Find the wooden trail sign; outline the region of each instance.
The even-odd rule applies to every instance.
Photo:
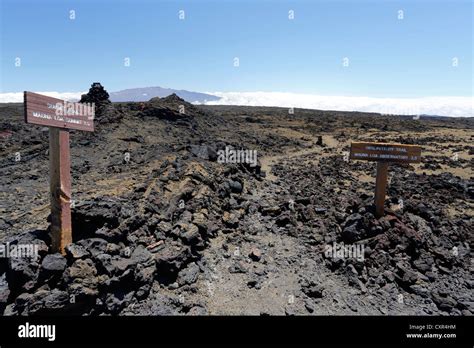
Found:
[[[384,206],[386,191],[388,172],[388,165],[390,162],[405,163],[419,163],[421,160],[421,147],[414,145],[387,143],[359,142],[352,142],[350,150],[350,159],[373,161],[377,161],[377,172],[376,177],[375,200],[376,214],[378,218],[384,215]]]
[[[94,116],[94,107],[86,104],[67,102],[60,99],[50,97],[30,92],[24,92],[25,112],[25,122],[28,123],[52,127],[67,129],[73,129],[87,131],[94,131],[94,126],[93,122]]]
[[[72,242],[71,207],[71,186],[70,163],[69,129],[88,131],[94,131],[94,105],[89,105],[77,103],[71,103],[58,99],[30,92],[24,91],[24,100],[25,122],[49,127],[50,185],[51,213],[51,225],[52,251],[65,253],[65,247]]]

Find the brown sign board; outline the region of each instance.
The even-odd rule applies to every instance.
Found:
[[[25,122],[33,124],[66,129],[73,129],[85,131],[94,131],[94,106],[89,104],[73,103],[31,92],[24,91],[24,100]]]
[[[389,143],[359,142],[352,142],[350,150],[350,159],[358,160],[379,161],[409,163],[419,163],[421,160],[421,147],[416,145],[412,145]]]

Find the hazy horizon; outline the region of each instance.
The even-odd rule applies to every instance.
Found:
[[[464,97],[434,97],[412,98],[379,98],[348,96],[332,96],[301,94],[286,92],[220,92],[198,91],[188,91],[218,96],[219,100],[205,102],[187,101],[198,104],[213,105],[260,106],[298,108],[324,110],[369,112],[398,115],[426,115],[460,117],[474,117],[473,104],[474,98]],[[78,92],[33,91],[38,93],[65,100],[76,101],[88,90]],[[16,103],[23,102],[23,92],[16,92],[12,93],[0,93],[0,103],[6,103],[11,102]],[[109,90],[109,93],[118,92]],[[152,88],[156,86],[143,88]]]

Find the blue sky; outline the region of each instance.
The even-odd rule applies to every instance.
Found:
[[[409,98],[432,96],[473,96],[473,1],[452,0],[448,1],[276,1],[264,0],[205,1],[85,0],[79,1],[53,0],[0,0],[2,4],[1,15],[1,92],[19,92],[25,90],[48,91],[85,91],[93,81],[100,81],[110,91],[136,87],[158,86],[197,91],[253,91],[308,93],[331,95]],[[179,10],[185,10],[185,20],[179,20]],[[69,19],[69,10],[75,10],[76,19]],[[130,57],[130,67],[123,66],[125,57]],[[343,67],[343,57],[349,58],[349,67]],[[21,67],[14,66],[16,57],[21,58]],[[239,57],[240,67],[234,67],[234,57]],[[288,10],[294,10],[294,20],[288,18]],[[458,59],[458,67],[453,66],[453,58]],[[403,19],[398,19],[399,10],[403,11]]]

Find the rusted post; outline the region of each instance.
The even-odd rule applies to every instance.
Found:
[[[388,173],[388,162],[383,161],[379,161],[377,164],[376,182],[375,193],[375,198],[376,216],[381,218],[384,214],[384,206],[386,194],[387,181]]]
[[[50,127],[50,143],[49,147],[50,165],[50,183],[51,205],[51,225],[52,251],[65,254],[65,247],[72,242],[71,207],[70,208],[71,196],[70,154],[69,143],[69,131],[53,127]]]

